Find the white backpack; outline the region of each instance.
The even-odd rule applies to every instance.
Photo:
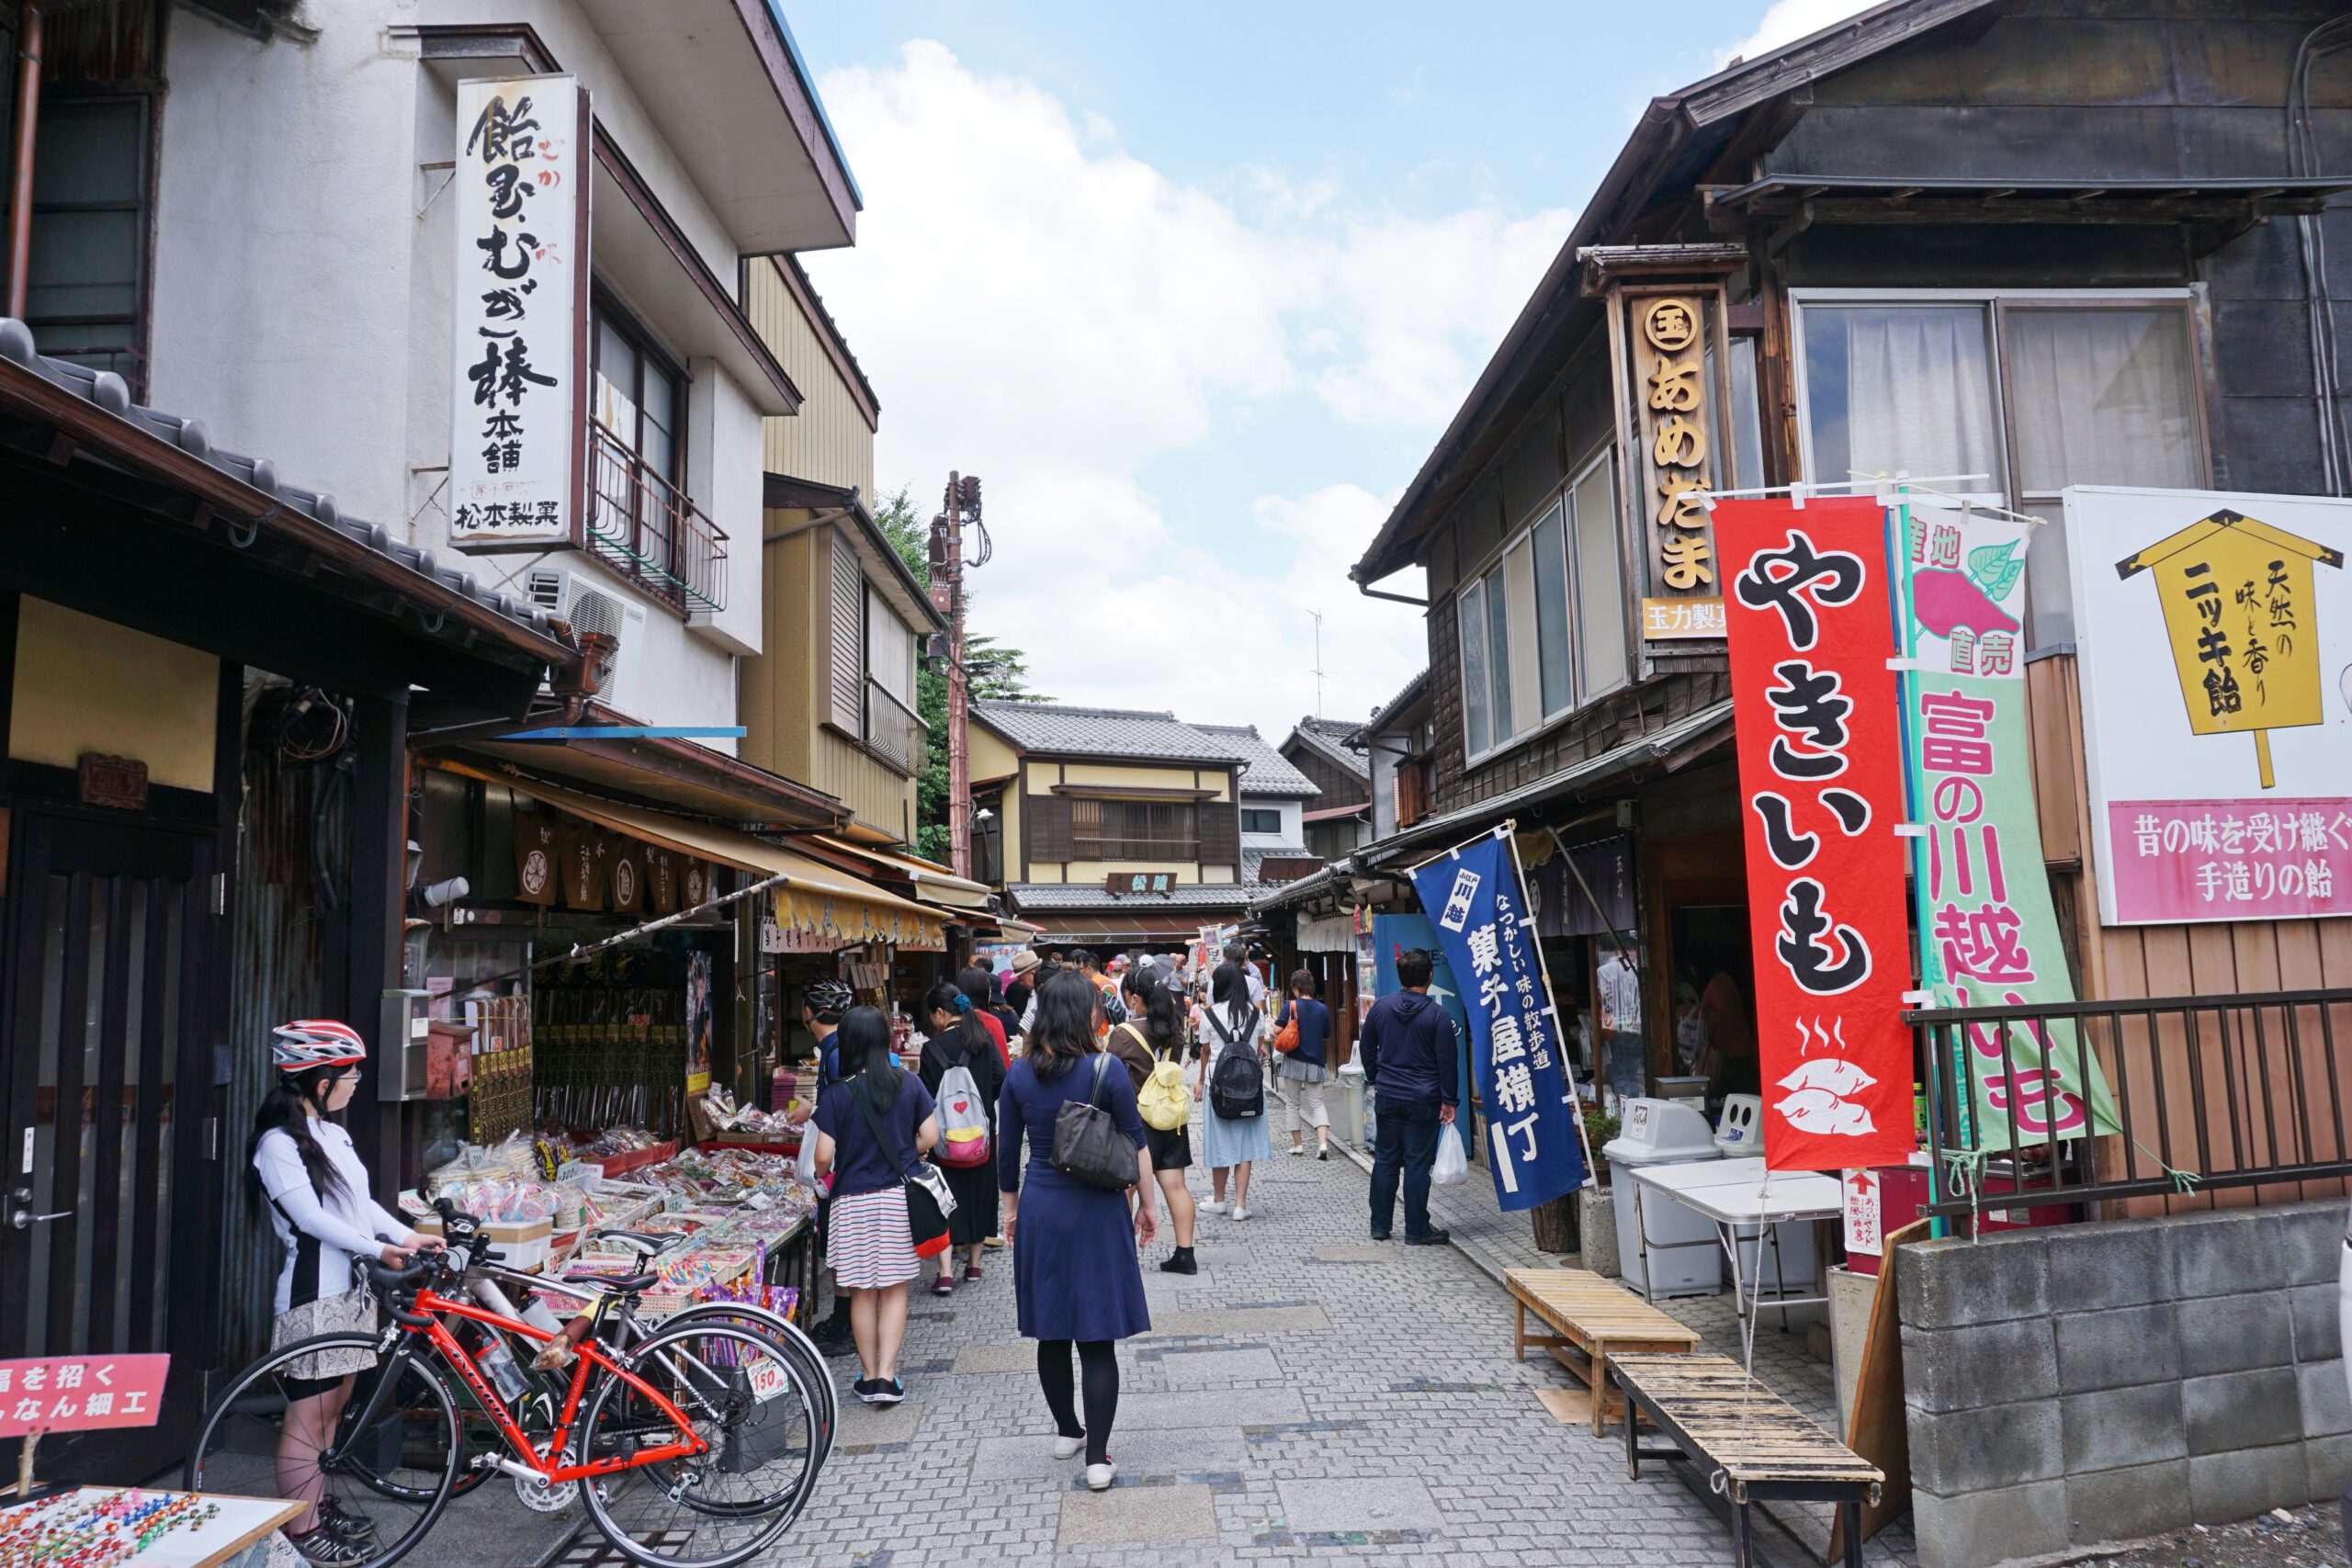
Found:
[[[935,1103],[942,1133],[936,1154],[941,1164],[956,1168],[969,1168],[986,1165],[991,1154],[988,1120],[976,1080],[965,1062],[959,1062],[944,1074]]]

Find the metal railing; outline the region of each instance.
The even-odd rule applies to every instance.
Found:
[[[1926,1116],[1939,1197],[1927,1212],[1950,1218],[1984,1208],[2015,1210],[2352,1177],[2352,1132],[2346,1121],[2346,1080],[2352,1077],[2352,987],[2019,1006],[1980,1006],[1906,1011],[1925,1066]],[[2095,1065],[2104,1076],[2106,1103],[2094,1101]]]
[[[640,457],[597,423],[590,423],[591,486],[588,544],[594,553],[652,593],[689,615],[724,610],[728,536],[680,490],[648,468]]]
[[[920,773],[928,762],[929,731],[921,716],[869,676],[865,683],[865,732],[869,748],[910,773]]]

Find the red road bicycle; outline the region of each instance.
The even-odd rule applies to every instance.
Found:
[[[499,1361],[508,1338],[534,1347],[555,1337],[546,1329],[444,1290],[470,1278],[467,1248],[452,1247],[396,1271],[371,1264],[368,1272],[393,1322],[379,1332],[316,1335],[276,1349],[232,1380],[208,1413],[187,1466],[187,1487],[311,1501],[320,1526],[350,1545],[354,1568],[387,1568],[418,1546],[456,1500],[461,1519],[497,1530],[495,1490],[480,1487],[487,1471],[510,1474],[526,1508],[555,1513],[580,1500],[613,1547],[647,1568],[730,1568],[775,1541],[799,1511],[820,1462],[816,1413],[785,1346],[755,1325],[701,1315],[664,1325],[620,1350],[594,1332],[581,1343],[560,1400],[510,1401],[498,1385],[502,1371],[515,1388],[514,1365]],[[338,1385],[342,1373],[365,1362],[327,1444],[288,1417],[288,1405]],[[596,1330],[616,1307],[628,1314],[655,1275],[608,1280],[591,1310]],[[480,1357],[459,1337],[469,1323],[482,1338]]]

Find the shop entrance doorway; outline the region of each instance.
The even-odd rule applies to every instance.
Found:
[[[186,1449],[202,1404],[214,1271],[207,1248],[220,1228],[222,1158],[235,1156],[212,1113],[212,1065],[201,1024],[208,1013],[205,953],[215,945],[213,834],[18,807],[6,887],[6,1010],[0,1011],[0,1111],[5,1111],[6,1202],[0,1213],[0,1274],[10,1307],[0,1316],[0,1358],[167,1352],[174,1358],[158,1425],[46,1438],[38,1452],[44,1479],[138,1480],[163,1469]]]

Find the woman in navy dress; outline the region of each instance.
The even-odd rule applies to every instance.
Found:
[[[1066,1460],[1085,1452],[1087,1484],[1095,1491],[1108,1488],[1115,1472],[1107,1450],[1119,1392],[1114,1341],[1149,1331],[1137,1250],[1157,1237],[1153,1205],[1131,1209],[1128,1195],[1083,1183],[1049,1165],[1057,1118],[1065,1103],[1094,1097],[1137,1148],[1137,1183],[1148,1190],[1153,1177],[1130,1076],[1116,1060],[1098,1055],[1094,1025],[1099,998],[1091,979],[1072,969],[1047,978],[1039,992],[1026,1054],[1012,1064],[1001,1091],[998,1122],[1001,1226],[1013,1249],[1019,1333],[1038,1341],[1038,1377],[1057,1424],[1056,1458]],[[1080,1419],[1070,1359],[1074,1344],[1082,1371],[1084,1421]],[[1097,1092],[1096,1062],[1106,1064]]]

